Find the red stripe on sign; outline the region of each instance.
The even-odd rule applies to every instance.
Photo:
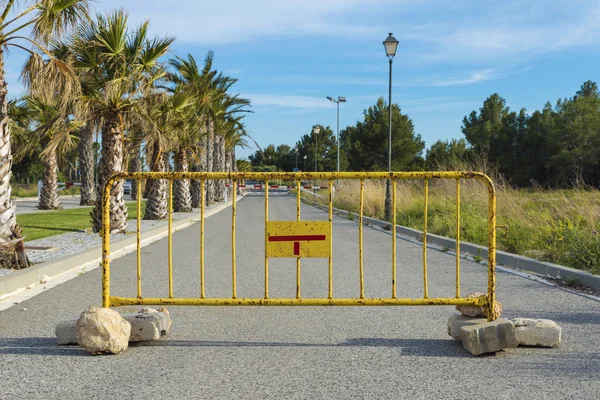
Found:
[[[299,242],[300,241],[322,241],[326,240],[326,235],[299,235],[295,236],[269,236],[268,240],[272,242],[287,241]]]
[[[294,242],[294,255],[298,255],[299,257],[300,253],[300,243],[298,242]]]

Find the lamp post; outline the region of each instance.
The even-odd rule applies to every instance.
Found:
[[[313,126],[313,133],[315,136],[315,174],[317,171],[317,159],[318,139],[318,135],[320,131],[320,127],[319,126],[315,126],[314,128]],[[316,186],[316,177],[313,181],[313,186]]]
[[[294,147],[295,155],[295,167],[297,173],[298,167],[298,155],[299,155],[297,147],[295,149]]]
[[[304,155],[304,172],[306,172],[306,167],[307,169],[306,165],[307,159],[307,155]]]
[[[339,174],[340,170],[340,152],[339,131],[339,104],[345,102],[346,102],[346,98],[343,96],[338,96],[337,100],[328,96],[326,98],[332,102],[337,104],[337,128],[336,132],[337,152],[337,171]]]
[[[395,56],[398,43],[398,41],[394,38],[392,33],[389,33],[389,35],[383,43],[389,62],[389,117],[388,126],[389,130],[388,141],[388,172],[392,172],[391,160],[392,148],[392,69],[393,57]],[[384,211],[385,209],[385,220],[390,222],[392,211],[391,188],[391,182],[389,178],[386,182],[386,195]]]

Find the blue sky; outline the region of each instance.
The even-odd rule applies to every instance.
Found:
[[[546,102],[572,96],[585,80],[600,81],[600,0],[543,1],[539,0],[474,1],[464,0],[303,0],[229,0],[225,2],[181,0],[99,0],[93,5],[99,12],[121,6],[129,11],[132,24],[150,18],[153,33],[161,35],[168,34],[178,37],[172,55],[192,54],[199,60],[203,60],[208,50],[215,50],[215,67],[240,80],[234,88],[252,101],[254,113],[247,117],[247,128],[254,139],[261,145],[286,143],[292,145],[315,124],[331,125],[335,130],[336,108],[325,96],[345,95],[348,101],[340,106],[340,129],[362,119],[363,110],[376,102],[380,95],[387,99],[388,65],[382,42],[390,31],[400,42],[394,62],[393,100],[413,120],[416,132],[430,145],[437,140],[461,137],[460,127],[463,116],[480,107],[485,98],[497,91],[512,109],[539,109]],[[14,50],[7,59],[7,77],[10,93],[15,94],[21,90],[17,78],[23,62],[23,55]],[[254,148],[238,151],[238,158],[254,152]]]

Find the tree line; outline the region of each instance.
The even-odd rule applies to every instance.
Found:
[[[504,99],[496,93],[487,98],[479,111],[473,111],[463,119],[462,128],[464,139],[448,141],[439,141],[433,144],[427,153],[427,167],[433,169],[446,165],[453,165],[457,161],[471,161],[478,158],[483,158],[491,165],[495,166],[510,184],[521,187],[540,185],[544,187],[580,187],[589,186],[598,187],[600,183],[600,94],[596,82],[586,81],[572,98],[559,99],[553,107],[548,101],[542,109],[529,113],[524,109],[512,112]]]
[[[246,146],[245,113],[249,112],[250,101],[232,91],[236,80],[213,68],[213,53],[209,52],[202,64],[191,55],[166,59],[176,38],[168,36],[150,36],[148,20],[133,28],[128,22],[128,14],[122,10],[90,16],[88,0],[38,0],[24,4],[11,0],[0,6],[0,183],[0,268],[22,268],[29,265],[22,243],[22,231],[16,222],[15,207],[10,200],[13,164],[41,162],[43,186],[39,206],[42,210],[62,208],[57,194],[58,166],[65,164],[65,159],[76,155],[81,181],[81,205],[94,205],[91,217],[94,232],[102,230],[102,189],[110,176],[123,171],[236,171],[235,148]],[[5,77],[4,58],[11,47],[27,52],[28,57],[21,74],[27,93],[19,99],[9,99]],[[147,204],[144,219],[163,219],[167,217],[168,184],[163,180],[149,180],[144,187]],[[186,212],[200,205],[200,182],[179,180],[174,182],[174,212]],[[123,193],[123,181],[110,187],[110,232],[123,232],[127,224],[127,210]],[[207,204],[224,199],[227,189],[223,181],[208,181],[205,194]],[[102,138],[100,149],[94,148],[94,134]],[[132,182],[132,197],[136,199],[138,182]],[[95,174],[95,157],[99,149],[99,163]],[[23,30],[32,32],[30,37],[23,36]]]
[[[508,183],[517,187],[540,186],[547,187],[600,186],[600,94],[596,82],[586,81],[572,98],[559,99],[553,107],[548,101],[542,109],[529,113],[524,109],[513,111],[506,105],[506,100],[497,94],[487,97],[479,111],[473,111],[463,119],[461,130],[464,138],[435,141],[424,154],[425,143],[415,131],[411,118],[402,113],[398,104],[392,104],[392,170],[399,171],[440,170],[488,167],[501,174]],[[376,104],[363,111],[363,120],[340,131],[340,171],[386,171],[388,167],[388,106],[382,97]],[[317,125],[322,129],[318,135],[312,134],[312,128],[300,138],[293,147],[287,145],[269,146],[262,152],[258,151],[248,158],[254,170],[274,169],[290,171],[295,167],[295,157],[299,156],[298,168],[308,171],[337,171],[337,144],[334,132],[329,126]],[[302,163],[306,155],[307,164]]]

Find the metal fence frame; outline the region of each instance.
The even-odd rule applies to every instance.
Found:
[[[485,307],[489,321],[497,319],[493,305],[496,301],[496,192],[492,180],[482,172],[453,171],[449,172],[392,172],[293,173],[279,172],[256,173],[238,172],[225,173],[181,172],[162,173],[152,172],[121,173],[110,177],[103,191],[102,265],[102,307],[133,305],[186,305],[209,306],[386,306],[413,305],[469,305]],[[277,179],[295,181],[297,187],[301,187],[301,180],[328,180],[328,192],[330,235],[332,235],[332,224],[333,207],[332,188],[334,180],[360,180],[359,233],[359,264],[360,292],[358,298],[333,298],[333,280],[332,255],[329,256],[329,281],[327,298],[301,298],[300,283],[300,256],[296,262],[296,298],[269,298],[269,260],[267,256],[267,232],[269,193],[269,181]],[[169,180],[168,235],[168,254],[169,298],[142,298],[141,271],[140,221],[141,217],[141,185],[138,185],[137,250],[137,298],[110,296],[110,196],[111,188],[123,179],[134,179],[138,180],[159,179]],[[427,255],[427,214],[429,191],[429,181],[436,179],[456,180],[456,295],[452,298],[430,298],[428,292]],[[363,260],[363,224],[364,180],[391,180],[393,209],[391,227],[392,239],[391,294],[390,298],[364,298]],[[246,180],[263,181],[265,194],[265,235],[264,298],[237,298],[236,285],[236,195],[238,182]],[[201,187],[200,222],[200,296],[196,298],[176,298],[173,294],[172,243],[172,221],[173,181],[179,179],[200,180]],[[232,298],[207,298],[204,289],[204,255],[205,185],[207,180],[231,180],[232,194]],[[475,179],[483,182],[488,190],[488,282],[487,295],[473,298],[461,297],[460,287],[460,184],[463,179]],[[396,180],[424,180],[423,269],[423,298],[397,298],[396,287]],[[297,191],[297,221],[300,221],[300,208],[301,194]]]

